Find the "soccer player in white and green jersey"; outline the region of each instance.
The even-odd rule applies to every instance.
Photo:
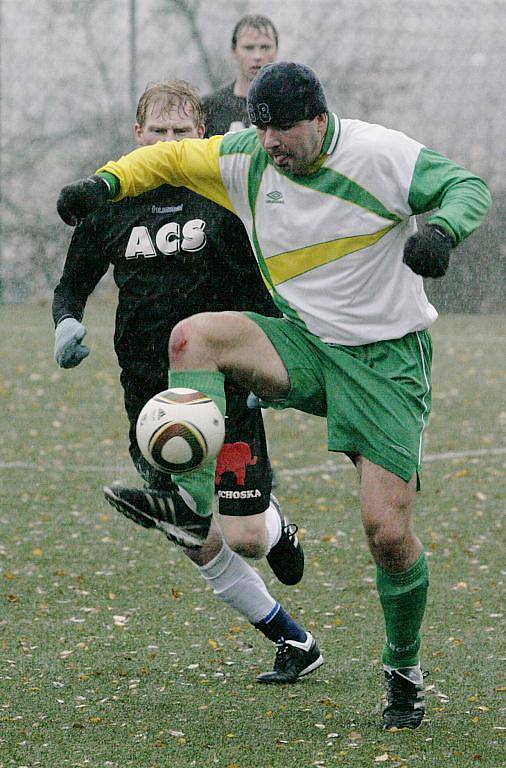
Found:
[[[310,68],[290,61],[266,65],[254,79],[247,98],[252,129],[209,139],[168,142],[140,149],[100,169],[95,176],[64,186],[57,207],[64,221],[72,224],[109,199],[118,200],[164,184],[187,186],[239,215],[248,232],[260,269],[284,318],[267,318],[251,313],[203,313],[184,320],[175,327],[169,343],[171,386],[193,387],[213,397],[223,411],[225,377],[253,391],[264,403],[277,408],[293,408],[327,417],[329,450],[345,452],[354,460],[359,474],[361,514],[366,537],[377,566],[377,586],[386,626],[383,662],[388,697],[382,721],[385,729],[420,726],[425,710],[420,653],[420,632],[428,591],[428,568],[422,545],[414,530],[414,502],[422,456],[423,438],[431,407],[431,342],[428,330],[438,315],[424,293],[423,277],[442,277],[447,270],[451,249],[478,228],[490,205],[489,190],[480,178],[400,132],[356,120],[341,118],[329,111],[321,82]],[[171,520],[157,519],[157,512],[141,505],[135,514],[164,530],[175,525],[180,539],[188,529],[206,539],[210,518],[214,469],[208,467],[175,479]],[[414,215],[432,211],[425,226],[418,232]]]

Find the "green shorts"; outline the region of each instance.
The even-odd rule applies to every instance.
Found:
[[[330,345],[286,319],[273,318],[247,312],[248,317],[261,327],[275,347],[288,372],[291,386],[288,395],[283,400],[265,400],[266,406],[276,408],[293,408],[327,418],[328,450],[361,455],[407,481],[419,470],[422,462],[424,433],[431,409],[431,389],[430,372],[432,349],[430,334],[425,330],[410,333],[401,338],[356,346]]]

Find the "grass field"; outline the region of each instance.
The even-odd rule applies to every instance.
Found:
[[[274,652],[270,643],[207,591],[193,566],[157,532],[141,530],[118,515],[102,499],[101,486],[115,479],[138,482],[128,460],[125,419],[112,344],[113,304],[90,303],[87,318],[92,355],[74,371],[61,372],[52,360],[52,329],[47,306],[12,306],[1,308],[0,442],[0,767],[183,768],[293,768],[384,765],[393,768],[499,767],[504,762],[505,663],[504,601],[505,561],[501,523],[505,493],[504,317],[441,317],[435,327],[434,405],[416,524],[430,556],[431,590],[424,628],[423,661],[430,674],[427,680],[428,719],[420,731],[383,734],[379,727],[383,625],[374,586],[375,571],[360,528],[355,473],[339,456],[326,454],[324,422],[293,412],[269,415],[269,436],[280,483],[278,494],[291,519],[303,529],[307,565],[304,580],[298,588],[282,587],[263,563],[258,566],[273,593],[315,633],[327,663],[308,679],[287,689],[257,686],[254,675],[272,667]]]

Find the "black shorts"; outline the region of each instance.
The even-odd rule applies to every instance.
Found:
[[[215,488],[218,498],[219,514],[231,516],[248,516],[261,513],[269,506],[272,483],[272,471],[268,454],[262,413],[261,409],[249,409],[246,403],[248,391],[226,382],[226,397],[227,401],[225,442],[217,461]],[[135,371],[123,369],[120,377],[124,392],[125,406],[130,423],[130,454],[137,471],[150,486],[156,488],[169,488],[170,476],[155,469],[143,458],[137,443],[135,431],[137,418],[146,401],[155,394],[167,388],[167,369],[160,370],[153,366],[138,366]]]

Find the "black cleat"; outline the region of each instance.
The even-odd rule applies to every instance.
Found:
[[[302,547],[296,534],[298,529],[297,524],[292,524],[287,522],[280,508],[279,503],[274,495],[271,493],[271,501],[276,508],[281,520],[281,536],[278,542],[269,552],[266,557],[268,563],[274,573],[280,582],[287,585],[295,585],[301,580],[304,572],[304,555]]]
[[[425,712],[424,688],[423,679],[429,673],[422,673],[420,666],[396,669],[384,668],[386,687],[386,695],[387,705],[383,711],[383,730],[410,729],[416,729],[421,725]]]
[[[261,674],[256,678],[257,682],[265,684],[293,684],[300,678],[314,671],[325,662],[316,643],[311,634],[307,631],[307,637],[304,643],[293,640],[280,639],[277,644],[277,648],[273,671]]]
[[[183,547],[190,548],[200,548],[206,539],[208,534],[211,521],[211,515],[204,517],[199,515],[192,509],[193,503],[193,498],[179,487],[174,486],[174,490],[140,489],[113,485],[103,487],[106,500],[122,514],[145,528],[156,528],[162,531],[169,540]]]

